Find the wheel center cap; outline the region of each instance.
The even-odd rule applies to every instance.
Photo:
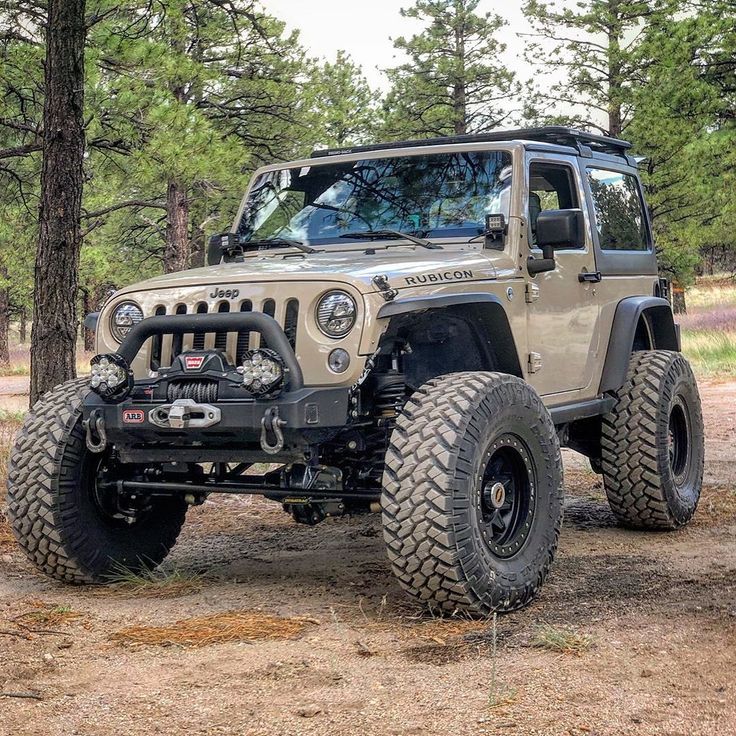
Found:
[[[495,482],[490,489],[490,496],[491,504],[494,509],[499,509],[504,504],[506,493],[505,488],[501,482]]]

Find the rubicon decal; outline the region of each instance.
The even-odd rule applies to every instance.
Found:
[[[405,281],[407,286],[419,285],[423,284],[472,279],[474,276],[473,272],[469,270],[456,270],[437,273],[432,273],[409,277],[406,277]]]
[[[200,370],[205,360],[205,356],[201,355],[195,356],[184,356],[184,361],[186,371],[196,371]]]
[[[145,422],[145,414],[143,410],[137,409],[125,409],[122,413],[122,419],[123,423],[132,424],[139,424]]]

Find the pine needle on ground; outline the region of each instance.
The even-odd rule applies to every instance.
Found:
[[[275,640],[288,640],[298,638],[310,624],[316,623],[313,619],[303,618],[286,618],[259,613],[230,611],[211,615],[180,620],[169,626],[133,626],[125,628],[111,635],[112,640],[122,644],[133,644],[159,646],[181,646],[198,647],[231,642],[244,642],[268,639]]]

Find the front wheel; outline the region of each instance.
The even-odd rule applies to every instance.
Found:
[[[411,396],[397,421],[386,457],[382,498],[384,537],[391,565],[402,587],[414,598],[444,612],[459,610],[478,615],[518,609],[531,601],[544,580],[556,550],[562,516],[562,468],[559,444],[550,415],[533,389],[521,379],[502,373],[454,373],[430,380]]]
[[[87,449],[81,419],[81,406],[89,381],[82,379],[62,384],[43,396],[33,407],[17,436],[10,460],[8,483],[8,512],[15,536],[28,557],[38,568],[53,578],[74,583],[102,582],[123,568],[134,571],[160,564],[174,544],[183,524],[187,506],[181,499],[162,500],[134,513],[121,513],[115,502],[104,490],[104,475],[111,470],[112,460],[104,455],[93,454]]]

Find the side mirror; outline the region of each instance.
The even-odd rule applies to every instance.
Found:
[[[209,266],[221,264],[223,257],[234,255],[239,246],[237,234],[231,232],[215,234],[209,239],[207,253],[207,265]]]
[[[558,248],[582,248],[585,244],[585,234],[583,212],[579,209],[567,209],[563,210],[549,210],[543,211],[539,214],[536,225],[537,244],[544,250],[545,247]]]
[[[542,272],[554,270],[555,266],[554,250],[562,248],[582,248],[585,244],[585,225],[582,210],[578,209],[566,209],[564,210],[547,210],[540,213],[536,222],[536,233],[537,245],[541,248],[543,257],[539,259],[530,258],[528,262],[528,270],[531,275]]]

